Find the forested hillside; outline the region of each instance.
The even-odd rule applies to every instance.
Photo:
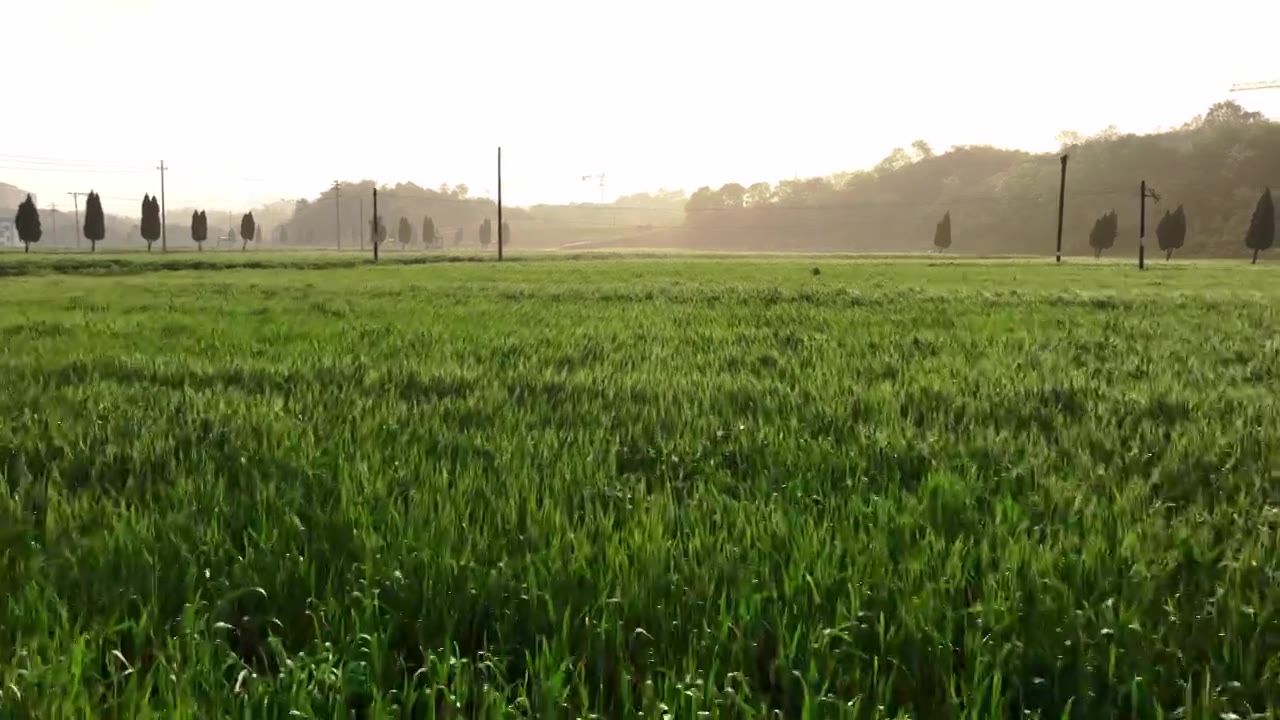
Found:
[[[989,147],[956,147],[940,155],[919,141],[910,150],[896,149],[873,169],[830,177],[698,189],[687,202],[684,234],[689,244],[748,249],[851,251],[922,251],[931,249],[936,223],[949,211],[952,219],[953,253],[1053,253],[1061,161],[1058,154],[1035,154]],[[1063,245],[1069,254],[1092,254],[1088,234],[1098,217],[1114,209],[1119,219],[1119,235],[1112,253],[1136,252],[1139,218],[1139,183],[1145,179],[1160,197],[1160,205],[1148,204],[1148,239],[1154,248],[1154,227],[1164,211],[1183,205],[1189,225],[1183,256],[1246,256],[1244,239],[1256,201],[1266,186],[1280,187],[1280,124],[1225,101],[1175,130],[1146,135],[1120,134],[1112,128],[1089,137],[1063,132],[1063,150],[1069,157]]]

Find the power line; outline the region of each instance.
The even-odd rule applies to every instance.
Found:
[[[0,167],[0,170],[5,170],[29,172],[53,172],[95,174],[112,174],[116,175],[129,174],[138,174],[150,172],[151,171],[140,169],[122,169],[116,170],[83,168],[63,167],[33,167],[11,166],[5,165]]]
[[[0,161],[25,165],[48,166],[58,166],[70,168],[89,168],[112,169],[139,170],[143,167],[130,163],[111,161],[85,160],[73,160],[9,154],[0,154]]]

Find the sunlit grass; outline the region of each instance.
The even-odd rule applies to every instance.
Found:
[[[1160,264],[1144,275],[1122,265],[747,259],[652,259],[358,266],[265,255],[273,265],[229,271],[197,266],[81,267],[0,277],[0,593],[0,716],[7,717],[533,717],[769,717],[1213,717],[1275,712],[1280,692],[1280,270],[1221,264]]]

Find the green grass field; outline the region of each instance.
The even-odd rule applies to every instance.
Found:
[[[0,257],[0,718],[426,717],[1207,718],[1280,717],[1280,267],[1159,262],[1141,275],[1130,264],[793,258],[590,259],[370,265],[318,256],[199,259],[195,257],[84,259]]]

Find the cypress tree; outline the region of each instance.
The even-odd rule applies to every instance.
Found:
[[[105,238],[105,217],[100,198],[94,191],[90,191],[86,200],[84,227],[84,236],[91,241],[91,252],[96,252],[96,243]]]
[[[247,243],[255,238],[256,234],[256,224],[251,211],[243,216],[241,222],[240,233],[242,241],[242,251],[247,250]]]
[[[937,225],[935,230],[934,245],[940,250],[944,250],[950,247],[952,243],[951,232],[951,217],[949,211],[947,211]]]
[[[42,228],[38,210],[32,197],[29,193],[26,199],[19,205],[15,219],[15,223],[20,239],[24,245],[24,252],[29,253],[30,245],[39,242],[42,236]]]
[[[1276,221],[1274,206],[1270,188],[1266,188],[1255,208],[1246,237],[1246,246],[1253,251],[1251,264],[1256,264],[1259,252],[1271,248],[1274,242]]]

